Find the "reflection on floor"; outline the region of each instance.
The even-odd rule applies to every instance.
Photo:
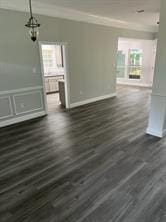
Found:
[[[48,111],[49,113],[54,112],[60,109],[61,107],[61,105],[59,97],[59,93],[53,93],[51,94],[47,94],[47,99]]]

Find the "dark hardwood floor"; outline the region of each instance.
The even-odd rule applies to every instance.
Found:
[[[1,129],[0,130],[0,222],[166,222],[166,138],[158,139],[145,134],[148,120],[148,115],[150,99],[150,89],[137,88],[118,86],[118,97],[98,102],[68,111],[60,110],[50,114],[49,116]]]

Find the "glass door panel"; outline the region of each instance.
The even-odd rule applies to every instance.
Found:
[[[119,50],[117,54],[117,71],[116,69],[117,74],[117,78],[125,78],[125,61],[126,57],[125,52],[124,52],[121,50]]]
[[[129,79],[141,79],[142,71],[142,65],[143,57],[143,53],[141,49],[129,49],[129,64],[128,69]]]

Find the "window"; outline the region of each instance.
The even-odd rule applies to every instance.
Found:
[[[129,52],[129,79],[140,79],[142,74],[142,54],[143,54],[142,50],[138,49],[130,49]]]
[[[62,66],[63,68],[63,47],[58,45],[59,46],[55,46],[56,48],[55,47],[56,53],[56,61],[57,67],[61,68]]]
[[[44,67],[47,73],[49,69],[49,68],[53,68],[54,66],[54,61],[53,63],[54,57],[54,52],[51,50],[43,50],[43,55]]]
[[[62,46],[56,45],[42,45],[42,55],[43,59],[44,73],[46,76],[50,75],[52,76],[61,74],[61,75],[65,74],[63,72],[63,59],[62,50]]]

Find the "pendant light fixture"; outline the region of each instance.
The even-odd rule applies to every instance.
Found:
[[[31,0],[29,0],[30,17],[30,18],[25,26],[29,28],[29,32],[31,39],[31,40],[35,42],[37,39],[39,34],[39,30],[37,29],[41,26],[40,25],[35,17],[33,17],[32,6]]]

